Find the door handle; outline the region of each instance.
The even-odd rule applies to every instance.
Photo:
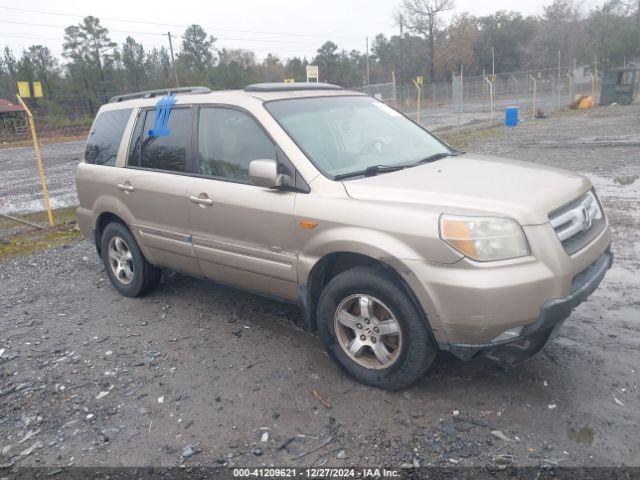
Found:
[[[207,197],[190,196],[190,201],[193,203],[200,205],[209,206],[213,205],[213,200]]]
[[[126,192],[124,193],[129,193],[134,191],[134,187],[132,185],[128,184],[118,184],[117,187],[120,190]]]

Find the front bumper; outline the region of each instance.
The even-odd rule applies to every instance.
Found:
[[[541,350],[554,332],[558,330],[566,318],[570,316],[572,310],[585,300],[599,285],[612,264],[613,258],[612,253],[608,247],[594,262],[573,278],[570,294],[565,297],[546,301],[541,308],[539,317],[535,322],[524,327],[518,336],[505,341],[474,345],[439,342],[440,349],[448,351],[464,360],[480,355],[484,355],[506,367],[512,367],[530,358]]]

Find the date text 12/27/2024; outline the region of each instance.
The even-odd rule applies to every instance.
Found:
[[[266,478],[350,478],[393,478],[400,477],[400,471],[396,469],[390,469],[378,467],[354,468],[325,468],[321,467],[300,469],[291,467],[271,467],[267,468],[237,468],[233,469],[233,477],[238,478],[257,478],[261,477]]]

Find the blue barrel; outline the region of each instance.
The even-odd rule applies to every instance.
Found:
[[[508,127],[516,127],[518,124],[518,107],[508,107],[505,111],[505,126]]]

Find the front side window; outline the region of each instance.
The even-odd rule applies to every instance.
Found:
[[[200,111],[198,129],[198,168],[201,175],[225,178],[249,183],[249,165],[253,160],[262,159],[271,159],[276,160],[276,149],[274,145],[252,117],[242,111],[226,108],[212,107],[203,107]]]
[[[115,166],[117,155],[124,131],[131,115],[132,109],[121,109],[119,110],[105,111],[98,115],[93,125],[89,135],[85,152],[85,162],[98,165]]]
[[[291,99],[266,102],[265,107],[300,147],[319,170],[328,177],[334,178],[380,166],[391,167],[412,166],[426,159],[453,154],[451,150],[425,130],[385,104],[367,96],[336,96],[327,97]]]
[[[191,141],[192,123],[191,108],[173,108],[170,114],[167,126],[169,134],[165,136],[155,136],[148,134],[153,128],[156,110],[148,110],[141,112],[135,136],[129,154],[128,165],[159,170],[181,172],[185,172],[187,168],[188,147]]]

